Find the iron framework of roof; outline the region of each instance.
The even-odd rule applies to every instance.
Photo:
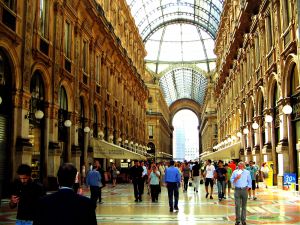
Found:
[[[126,0],[130,8],[147,50],[150,56],[145,59],[147,67],[158,75],[167,68],[174,64],[182,65],[182,67],[176,68],[161,76],[159,83],[162,89],[168,105],[179,99],[186,98],[192,99],[202,105],[205,94],[207,85],[207,74],[213,70],[215,60],[215,56],[212,50],[214,46],[214,42],[218,28],[224,0]],[[187,30],[183,26],[190,26],[195,27],[193,31],[198,34],[197,39],[189,40],[188,41],[183,38]],[[175,28],[175,25],[180,27],[180,37],[174,41],[167,39]],[[184,66],[192,64],[198,65],[201,69],[206,71],[206,74]],[[177,45],[177,54],[172,53],[172,48],[164,46],[170,46],[175,42]],[[166,51],[171,53],[172,59],[167,59]],[[191,51],[186,53],[186,49]],[[192,50],[197,52],[192,54]],[[178,58],[174,57],[181,54]]]

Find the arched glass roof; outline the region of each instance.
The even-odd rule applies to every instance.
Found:
[[[208,72],[213,70],[215,67],[215,59],[216,57],[213,51],[214,47],[214,41],[208,33],[196,26],[189,24],[178,23],[165,26],[158,30],[149,38],[145,44],[148,53],[145,59],[148,67],[150,70],[156,73],[160,73],[164,70],[171,64],[180,64],[184,63],[195,64],[203,70]]]
[[[206,86],[199,86],[200,91],[196,94],[191,92],[187,94],[187,90],[192,91],[197,90],[196,85],[203,85],[207,83],[203,82],[196,83],[202,79],[189,79],[196,76],[197,72],[192,72],[183,67],[175,70],[166,74],[161,74],[169,68],[175,65],[195,65],[199,68],[207,73],[211,72],[215,67],[214,41],[218,28],[224,0],[126,0],[129,6],[145,45],[148,54],[145,59],[147,68],[161,77],[159,82],[162,88],[168,103],[170,104],[174,101],[183,97],[193,99],[201,104],[203,100],[206,90]],[[181,80],[176,77],[184,78],[184,88],[177,88],[182,86]],[[201,75],[200,77],[206,77],[202,72]],[[168,96],[167,93],[175,93]],[[180,93],[180,91],[185,91],[185,93]],[[169,79],[171,77],[175,78]]]
[[[179,99],[183,99],[186,98],[194,100],[200,104],[203,104],[205,94],[207,86],[207,78],[203,75],[196,71],[191,68],[177,68],[168,72],[159,80],[159,84],[163,91],[167,104],[170,105],[175,101]]]

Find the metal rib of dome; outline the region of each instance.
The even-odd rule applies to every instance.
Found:
[[[203,104],[205,94],[207,86],[207,78],[203,75],[196,71],[191,68],[178,68],[172,70],[168,72],[159,80],[159,84],[163,91],[167,104],[170,105],[177,100],[186,98],[191,99],[199,103],[199,104]]]
[[[162,26],[169,23],[174,23],[186,21],[186,23],[190,23],[194,24],[210,34],[213,39],[215,39],[219,23],[223,2],[225,0],[185,0],[187,1],[173,0],[126,0],[131,9],[132,14],[139,29],[142,37],[144,39],[145,43],[149,37],[154,32]]]

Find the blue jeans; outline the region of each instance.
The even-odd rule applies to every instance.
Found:
[[[218,197],[219,199],[224,197],[225,193],[225,188],[226,182],[224,181],[219,181],[218,179],[217,183],[218,191]]]
[[[32,225],[33,223],[33,221],[25,220],[18,220],[17,218],[16,223],[16,225]]]

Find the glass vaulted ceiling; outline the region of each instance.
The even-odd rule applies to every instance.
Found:
[[[214,40],[215,40],[223,4],[223,0],[127,0],[136,24],[143,39],[148,54],[145,59],[147,68],[152,71],[158,76],[160,85],[167,101],[169,105],[175,101],[182,98],[190,98],[202,105],[207,85],[207,74],[215,68]],[[186,68],[192,65],[199,69]]]

